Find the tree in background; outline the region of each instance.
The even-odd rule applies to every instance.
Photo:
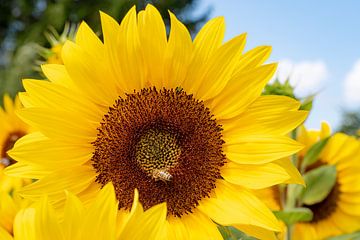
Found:
[[[193,35],[200,25],[208,18],[209,9],[198,16],[190,15],[196,6],[197,0],[155,0],[151,1],[141,0],[36,0],[0,0],[0,97],[6,92],[13,96],[22,89],[21,84],[21,78],[41,78],[40,74],[34,69],[35,60],[39,58],[37,51],[36,44],[44,46],[48,43],[43,33],[52,25],[58,32],[61,32],[66,22],[78,23],[84,19],[94,31],[100,33],[99,10],[103,11],[120,21],[129,9],[135,4],[138,10],[144,9],[147,3],[153,4],[161,13],[167,25],[169,24],[169,16],[167,11],[170,10],[175,13],[188,28]]]
[[[360,125],[360,111],[343,111],[342,115],[342,119],[340,125],[338,129],[339,132],[342,132],[351,135],[359,135]]]

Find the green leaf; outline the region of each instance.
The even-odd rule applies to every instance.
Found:
[[[354,233],[348,234],[336,236],[334,237],[327,238],[327,240],[359,240],[360,238],[360,232],[356,232]]]
[[[317,161],[320,154],[326,145],[329,139],[329,137],[328,137],[319,141],[313,145],[311,147],[307,152],[302,161],[301,165],[301,169],[303,170],[308,166],[316,162]]]
[[[218,225],[218,228],[224,240],[256,240],[256,238],[252,237],[249,236],[233,227],[229,226],[222,226]]]
[[[283,221],[284,223],[288,225],[292,225],[298,222],[304,222],[311,221],[313,217],[313,214],[311,210],[307,208],[293,208],[291,209],[287,209],[280,211],[274,211],[275,216],[279,219]]]
[[[308,205],[312,205],[320,202],[326,198],[334,186],[335,185],[337,172],[336,171],[336,167],[332,165],[326,165],[316,168],[308,172],[304,175],[304,179],[306,184],[306,188],[302,191],[301,198],[302,203]]]
[[[314,97],[317,95],[314,94],[312,95],[311,95],[307,97],[303,100],[299,110],[305,110],[310,111],[312,109]]]

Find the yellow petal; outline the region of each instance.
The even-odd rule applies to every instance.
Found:
[[[187,90],[184,81],[188,70],[192,55],[193,50],[193,46],[192,42],[191,37],[186,27],[177,19],[175,15],[170,12],[171,28],[168,42],[165,54],[164,76],[164,80],[170,88],[174,88],[182,86]]]
[[[211,99],[218,95],[224,89],[228,82],[231,78],[233,74],[236,63],[240,57],[245,44],[246,35],[242,34],[232,39],[216,50],[212,57],[208,61],[201,77],[197,79],[191,79],[191,77],[187,77],[189,81],[194,81],[194,84],[190,93],[194,93],[198,99],[205,100]],[[196,87],[196,83],[201,83],[199,87]]]
[[[237,135],[228,136],[224,137],[225,143],[223,147],[225,153],[228,159],[236,163],[243,164],[261,164],[269,162],[292,155],[302,149],[302,145],[288,137],[275,135],[268,135],[262,134],[264,135],[235,136]]]
[[[168,221],[166,225],[167,233],[167,239],[172,239],[177,240],[188,239],[190,238],[190,234],[183,221],[179,218],[173,217],[169,217]]]
[[[225,31],[225,23],[223,17],[219,17],[211,20],[207,22],[197,35],[194,41],[194,51],[190,66],[188,70],[188,80],[183,83],[184,90],[197,89],[200,85],[202,81],[194,81],[197,79],[201,78],[201,74],[205,71],[207,63],[217,49],[221,46],[223,39]]]
[[[269,187],[278,184],[283,183],[290,178],[290,177],[286,170],[280,166],[274,163],[270,163],[258,165],[251,165],[237,164],[232,162],[228,162],[222,167],[221,172],[222,177],[227,181],[234,184],[240,185],[247,188],[255,189],[259,189]]]
[[[19,98],[21,101],[21,102],[25,108],[31,107],[35,107],[36,105],[35,103],[26,92],[21,92],[19,93],[18,94]]]
[[[345,168],[359,166],[359,161],[358,163],[359,157],[358,153],[360,146],[359,141],[352,137],[340,133],[336,133],[328,142],[323,151],[327,151],[325,153],[323,152],[321,157],[327,152],[329,147],[333,147],[336,149],[330,150],[335,154],[331,156],[327,155],[325,161],[331,164],[337,164],[337,170],[340,171]]]
[[[0,239],[5,240],[13,240],[13,238],[5,229],[0,226]],[[28,238],[22,238],[25,239],[30,239]]]
[[[83,215],[85,210],[82,203],[81,202],[76,196],[71,193],[67,192],[67,197],[65,206],[64,211],[64,220],[62,226],[63,231],[64,235],[64,239],[77,239],[79,236],[79,230],[81,227],[83,223],[84,217]]]
[[[96,174],[91,166],[79,166],[68,169],[62,169],[56,172],[54,172],[50,175],[46,176],[39,180],[31,184],[26,186],[19,191],[20,195],[31,200],[38,200],[46,192],[49,197],[49,200],[53,203],[63,203],[66,197],[65,190],[67,190],[75,194],[77,194],[86,189],[91,183],[95,181]]]
[[[149,209],[145,212],[143,212],[141,205],[138,201],[138,193],[136,189],[134,197],[134,201],[129,218],[122,230],[122,231],[118,239],[134,239],[138,240],[147,239],[154,239],[152,240],[161,239],[166,239],[166,214],[167,212],[166,203],[159,204]]]
[[[37,108],[27,108],[21,109],[18,113],[19,117],[25,122],[32,126],[36,127],[38,129],[46,136],[56,139],[60,139],[65,142],[76,143],[91,144],[96,138],[97,133],[96,130],[96,125],[77,113],[63,111],[51,109]]]
[[[47,78],[49,80],[52,82],[63,86],[69,88],[75,87],[75,86],[68,73],[64,65],[54,64],[43,64],[45,65],[41,65],[41,67],[42,71]]]
[[[100,15],[101,21],[102,31],[105,45],[109,47],[112,46],[116,46],[116,40],[118,36],[117,34],[119,29],[119,25],[116,20],[112,18],[112,17],[101,11],[100,10]]]
[[[6,192],[0,192],[0,197],[1,201],[0,206],[0,217],[1,215],[0,222],[0,227],[2,227],[8,231],[8,232],[12,232],[13,226],[13,222],[18,209],[15,203],[13,198]]]
[[[340,210],[346,214],[353,216],[357,216],[360,221],[360,204],[356,203],[338,202],[337,204],[337,208],[338,206]]]
[[[138,15],[138,23],[139,33],[141,44],[144,54],[145,62],[149,70],[148,72],[150,81],[153,85],[159,89],[163,86],[162,81],[163,77],[164,65],[164,55],[167,43],[167,39],[165,25],[160,14],[156,8],[149,3],[146,7],[145,11],[140,12]]]
[[[285,159],[280,159],[273,162],[275,164],[276,164],[281,167],[287,172],[290,177],[286,182],[287,183],[296,184],[300,184],[305,186],[305,182],[297,168],[294,165],[289,158],[283,158]]]
[[[278,240],[278,239],[273,231],[270,231],[266,229],[261,228],[256,226],[248,225],[236,225],[233,227],[235,227],[245,233],[250,236],[255,237],[258,239],[265,240]]]
[[[36,203],[34,206],[36,212],[35,217],[35,227],[36,235],[37,239],[48,239],[50,235],[52,239],[57,240],[63,240],[64,238],[62,230],[58,221],[58,219],[54,209],[53,208],[49,203],[47,197],[44,198],[42,198],[40,202]]]
[[[118,44],[118,48],[117,50],[119,62],[118,68],[121,68],[122,75],[126,82],[127,87],[126,91],[131,93],[135,90],[141,90],[145,85],[145,64],[141,50],[137,21],[136,12],[136,8],[134,5],[128,12],[125,16],[122,21],[119,29]]]
[[[88,99],[79,92],[67,88],[60,85],[51,83],[46,81],[38,80],[33,80],[25,79],[23,81],[23,85],[26,90],[26,94],[30,97],[31,106],[36,107],[48,108],[52,109],[65,110],[71,112],[76,112],[84,116],[90,120],[95,122],[99,122],[104,114],[108,111],[108,106],[105,108],[101,108],[93,103],[90,99]]]
[[[109,67],[103,59],[98,59],[88,53],[78,45],[68,41],[63,45],[62,56],[63,60],[67,71],[72,80],[79,90],[83,91],[84,95],[88,96],[97,104],[104,106],[111,106],[118,97],[119,94],[117,90],[117,82],[111,73],[108,69]]]
[[[271,46],[260,46],[250,50],[243,55],[241,57],[239,61],[235,71],[234,74],[237,74],[245,70],[257,67],[264,63],[268,58],[270,56],[271,50]]]
[[[305,224],[300,223],[295,225],[294,230],[292,236],[294,240],[318,240],[317,234],[315,229],[313,225],[304,223]]]
[[[45,167],[42,166],[29,164],[21,162],[18,162],[10,166],[5,169],[6,174],[10,176],[24,178],[35,179],[39,179],[49,174],[50,174],[51,171]]]
[[[18,161],[22,163],[26,163],[34,165],[45,166],[47,167],[44,169],[52,170],[50,169],[56,170],[59,168],[64,168],[82,164],[90,160],[93,153],[93,148],[84,144],[68,144],[60,141],[56,141],[48,138],[44,136],[38,132],[35,132],[30,134],[26,135],[17,141],[14,148],[8,152],[9,156]],[[59,166],[59,161],[61,161],[61,166]]]
[[[337,226],[335,223],[338,220],[333,221],[333,219],[331,218],[329,218],[322,221],[319,221],[315,224],[313,226],[315,229],[317,238],[315,239],[326,239],[331,236],[334,236],[339,235],[343,233]]]
[[[222,43],[224,37],[225,31],[225,24],[224,17],[216,17],[207,22],[201,29],[195,38],[194,43],[195,51],[194,58],[198,59],[192,61],[198,62],[201,58],[201,61],[207,61]]]
[[[338,210],[332,214],[331,219],[334,225],[338,227],[342,232],[349,233],[357,230],[360,229],[360,220],[359,216],[354,216],[347,214],[340,210]]]
[[[35,226],[35,209],[33,208],[27,208],[19,211],[15,219],[14,224],[14,232],[15,240],[24,240],[22,239],[31,240],[41,240],[43,239],[39,239],[36,235]]]
[[[102,59],[104,58],[104,48],[103,44],[100,40],[87,24],[83,21],[80,25],[77,31],[76,36],[76,44],[77,44],[88,53],[94,56],[95,58]]]
[[[215,197],[204,199],[200,202],[199,208],[203,213],[207,215],[216,222],[222,225],[232,225],[237,224],[258,226],[273,231],[281,231],[281,226],[279,222],[268,208],[258,199],[254,195],[242,188],[235,188],[221,179],[217,181],[215,191]]]
[[[327,137],[331,135],[331,129],[328,123],[326,122],[322,122],[321,125],[321,129],[320,138],[322,139]]]
[[[212,101],[210,109],[217,119],[226,119],[234,117],[245,111],[248,106],[253,102],[260,96],[263,89],[266,84],[274,74],[277,66],[276,64],[267,64],[259,67],[233,76],[220,95],[218,96]]]
[[[118,208],[113,185],[109,183],[100,191],[96,198],[94,202],[87,211],[87,215],[83,221],[80,240],[81,239],[95,240],[100,239],[115,239],[115,233],[116,217]]]
[[[347,147],[345,147],[349,140],[349,138],[347,135],[340,133],[336,133],[335,135],[330,138],[325,147],[321,153],[320,158],[330,163],[336,163],[338,160],[338,156],[340,153],[341,155],[343,150],[347,150]]]
[[[13,102],[9,95],[7,94],[5,94],[3,98],[3,102],[4,110],[9,113],[15,112],[14,111],[14,109]]]
[[[181,221],[183,222],[189,233],[189,240],[221,240],[223,239],[215,223],[211,221],[211,219],[200,211],[195,209],[192,213],[181,217]]]
[[[360,192],[354,193],[346,193],[342,192],[339,196],[339,201],[349,203],[355,203],[360,204]]]
[[[244,134],[277,134],[282,135],[286,134],[295,128],[303,122],[309,113],[305,111],[297,111],[300,104],[299,102],[291,98],[283,96],[259,96],[240,116],[228,120],[220,119],[219,122],[223,127],[224,131],[223,134],[225,135],[233,133]]]

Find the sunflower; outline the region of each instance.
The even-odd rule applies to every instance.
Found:
[[[64,239],[86,239],[91,240],[106,239],[110,240],[121,239],[164,239],[165,231],[155,226],[159,223],[165,222],[166,214],[166,204],[159,204],[144,212],[142,207],[138,200],[138,194],[135,190],[134,200],[131,211],[127,216],[121,216],[117,210],[117,202],[113,186],[110,182],[97,194],[88,207],[85,207],[81,201],[75,196],[67,192],[67,198],[64,210],[61,214],[55,211],[46,198],[44,198],[28,207],[21,210],[16,216],[14,224],[14,231],[13,236],[0,229],[0,239],[5,240],[19,239],[36,240],[54,239],[59,240]]]
[[[337,173],[336,182],[330,192],[325,199],[318,203],[304,206],[310,208],[313,212],[314,216],[312,221],[307,223],[301,223],[296,225],[294,231],[294,239],[304,239],[308,240],[317,239],[324,239],[328,237],[352,232],[360,229],[360,178],[359,174],[360,166],[360,143],[354,138],[341,133],[335,133],[330,139],[316,162],[308,168],[309,170],[319,166],[328,165],[335,165]],[[321,131],[309,131],[303,128],[298,140],[306,145],[305,149],[308,149],[314,143],[330,134],[330,129],[327,124],[323,124]],[[303,157],[300,152],[299,159]]]
[[[74,39],[77,28],[77,24],[72,24],[66,23],[63,32],[59,35],[55,28],[49,26],[49,30],[44,34],[46,38],[50,44],[50,48],[46,48],[41,46],[37,46],[39,55],[43,57],[45,61],[38,61],[39,65],[43,63],[54,64],[63,64],[63,61],[61,56],[62,48],[65,42],[69,39],[69,40],[73,40]]]
[[[21,187],[29,182],[29,180],[27,180],[15,177],[11,177],[5,176],[4,172],[4,168],[15,163],[15,160],[8,155],[7,151],[11,149],[16,141],[21,137],[25,135],[29,132],[29,128],[27,124],[26,124],[16,116],[15,112],[21,108],[21,104],[17,96],[13,102],[8,95],[4,95],[3,101],[4,105],[4,109],[0,107],[0,151],[1,155],[0,162],[0,191],[10,192]]]
[[[222,17],[210,20],[201,30],[193,41],[186,27],[170,12],[171,28],[168,39],[165,26],[159,12],[151,4],[137,14],[134,6],[127,14],[120,25],[108,15],[101,13],[103,43],[84,22],[80,25],[74,42],[67,41],[62,50],[63,65],[43,65],[42,69],[49,81],[27,80],[22,81],[27,92],[21,94],[21,99],[26,108],[19,112],[21,119],[40,130],[21,138],[9,154],[19,162],[6,170],[8,174],[19,176],[27,175],[39,180],[20,191],[22,196],[37,201],[45,191],[49,196],[49,201],[57,207],[61,207],[66,199],[62,189],[67,189],[84,201],[90,201],[101,187],[111,181],[114,185],[120,211],[127,212],[132,207],[134,188],[139,190],[141,204],[147,209],[164,202],[168,205],[166,226],[169,239],[222,239],[215,223],[235,226],[247,232],[280,231],[280,224],[272,213],[250,190],[267,187],[284,182],[301,182],[294,166],[287,160],[278,160],[300,150],[303,146],[285,135],[304,121],[307,112],[298,110],[300,103],[285,96],[261,96],[262,89],[276,69],[276,64],[263,64],[270,54],[270,47],[261,46],[242,54],[245,43],[244,33],[222,44],[225,25]]]

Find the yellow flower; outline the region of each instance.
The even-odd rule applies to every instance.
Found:
[[[59,43],[51,47],[50,52],[51,50],[51,56],[50,54],[46,60],[47,63],[52,64],[62,64],[63,62],[61,56],[61,52],[63,45],[62,43]]]
[[[337,172],[337,176],[336,183],[327,197],[321,202],[306,207],[310,208],[314,213],[314,217],[312,221],[308,223],[302,223],[295,226],[294,233],[294,239],[305,239],[307,240],[324,239],[328,237],[352,232],[360,229],[360,177],[359,173],[360,167],[360,143],[354,138],[341,133],[337,133],[330,138],[314,166],[329,165],[335,165]],[[321,131],[308,131],[304,128],[299,137],[299,141],[304,143],[308,147],[330,134],[330,129],[327,124],[323,124]],[[310,170],[313,167],[309,166]]]
[[[12,235],[13,233],[13,225],[16,214],[23,208],[28,206],[29,205],[29,201],[20,197],[18,194],[14,193],[9,193],[4,191],[0,191],[0,239],[5,239],[1,236],[6,235]]]
[[[45,63],[51,64],[63,64],[62,55],[61,57],[62,48],[64,44],[67,40],[73,40],[77,29],[77,26],[66,23],[63,31],[60,36],[57,31],[52,27],[49,28],[49,31],[45,32],[45,36],[50,44],[51,46],[49,49],[41,46],[38,46],[38,51],[39,53],[45,60]],[[43,63],[44,63],[43,61],[39,61],[39,65]]]
[[[296,224],[293,233],[293,239],[297,240],[316,240],[325,239],[328,237],[352,232],[360,229],[360,177],[358,173],[360,168],[360,158],[359,153],[360,147],[360,143],[354,138],[341,133],[337,133],[329,139],[327,144],[322,151],[317,161],[306,169],[305,172],[320,166],[327,165],[336,165],[337,177],[336,182],[329,195],[322,202],[311,205],[298,206],[310,208],[313,212],[314,216],[311,222]],[[300,162],[311,146],[320,140],[330,136],[331,130],[327,123],[322,123],[321,130],[307,130],[303,125],[300,129],[298,137],[298,141],[305,145],[304,149],[298,153]],[[263,189],[254,192],[260,198],[273,210],[280,210],[283,203],[280,202],[280,193],[278,187]]]
[[[9,192],[20,187],[29,182],[29,180],[25,180],[17,177],[9,177],[4,174],[4,168],[16,162],[6,153],[11,149],[16,141],[21,137],[25,135],[29,132],[29,128],[27,124],[26,124],[16,116],[15,112],[21,108],[21,104],[17,96],[14,103],[8,95],[4,95],[3,104],[4,102],[4,108],[0,108],[0,151],[1,155],[0,162],[0,191]]]
[[[279,160],[300,150],[303,146],[285,135],[305,120],[307,112],[299,111],[299,102],[285,96],[261,96],[262,89],[275,72],[276,64],[264,64],[270,53],[270,47],[258,47],[243,54],[245,39],[244,33],[222,44],[225,26],[223,17],[212,19],[202,29],[193,41],[185,26],[171,13],[171,31],[168,39],[165,26],[159,12],[149,4],[144,11],[136,13],[135,7],[130,10],[120,24],[106,14],[101,13],[104,42],[100,41],[84,22],[80,25],[74,42],[66,42],[62,50],[64,65],[43,65],[42,70],[50,81],[24,80],[25,93],[21,94],[21,99],[26,108],[19,113],[22,119],[40,130],[21,139],[9,154],[19,162],[6,171],[10,174],[18,176],[27,175],[40,180],[20,191],[23,196],[36,201],[44,192],[48,193],[50,202],[59,206],[66,200],[62,189],[67,189],[86,201],[91,200],[99,189],[109,182],[113,182],[121,213],[131,209],[134,188],[139,190],[141,204],[147,209],[165,201],[167,205],[167,239],[222,239],[215,223],[235,226],[245,231],[280,231],[280,224],[272,213],[250,190],[263,188],[286,182],[299,182],[295,169],[287,159]]]
[[[92,240],[105,239],[109,240],[122,239],[155,239],[164,239],[165,234],[164,230],[155,226],[164,224],[166,216],[166,204],[160,204],[155,206],[144,212],[142,207],[138,200],[138,195],[137,191],[135,192],[133,205],[130,213],[125,215],[118,214],[118,205],[112,184],[108,184],[97,194],[88,207],[85,207],[81,201],[74,195],[67,193],[67,198],[64,210],[60,213],[55,211],[46,198],[44,198],[28,207],[23,209],[17,214],[15,219],[13,236],[0,229],[0,239],[5,240],[17,239],[36,240],[45,240],[49,239],[60,240],[73,240],[82,239]]]

